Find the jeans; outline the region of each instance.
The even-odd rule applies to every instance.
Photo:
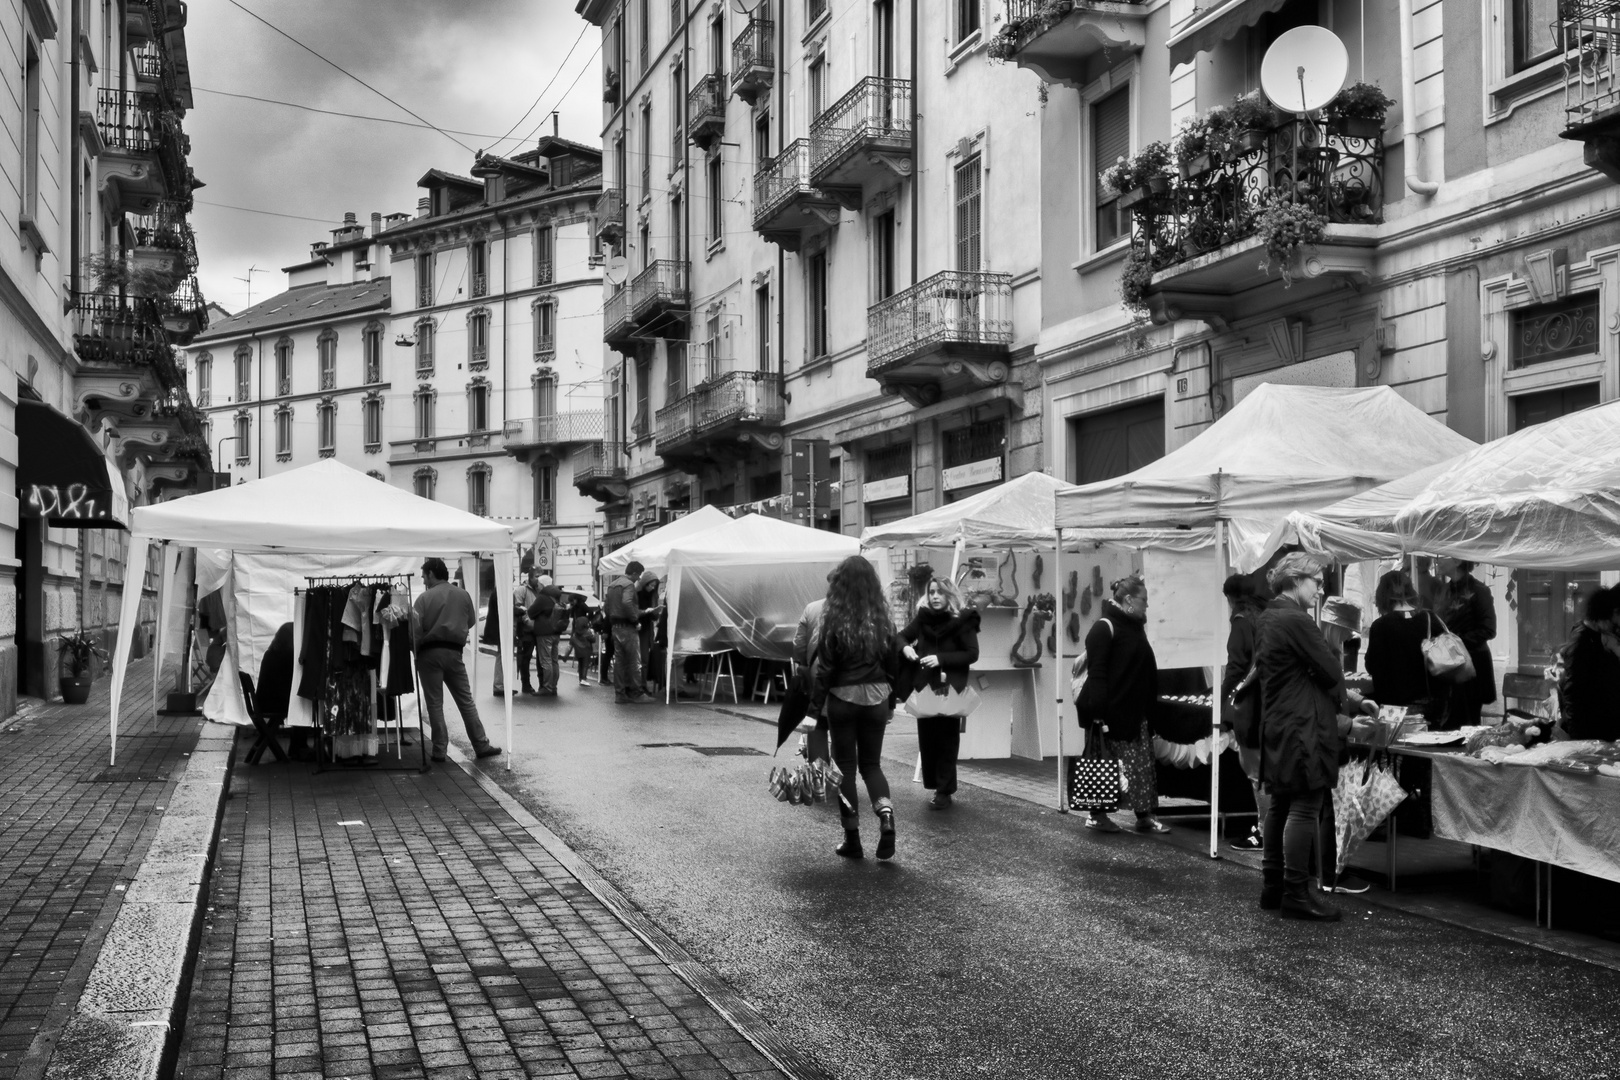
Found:
[[[614,666],[614,685],[618,695],[632,695],[644,692],[640,661],[640,639],[635,624],[615,623],[612,627]]]
[[[1237,750],[1240,766],[1252,785],[1257,809],[1257,824],[1264,836],[1271,797],[1269,791],[1260,779],[1260,764],[1261,752],[1259,748],[1250,748],[1239,746]]]
[[[840,788],[840,816],[845,829],[858,829],[859,819],[856,773],[858,769],[875,811],[891,806],[890,787],[880,763],[884,736],[890,713],[885,705],[856,705],[829,695],[826,702],[833,758],[844,776]]]
[[[520,685],[526,691],[531,689],[530,666],[535,647],[535,639],[527,633],[519,636],[516,646],[517,654],[517,669],[521,679]]]
[[[448,748],[448,731],[445,720],[443,704],[444,689],[448,688],[460,714],[468,737],[475,751],[481,750],[490,745],[474,701],[466,669],[459,650],[449,647],[428,646],[417,653],[417,665],[431,729],[432,752],[442,757]]]
[[[556,693],[559,688],[558,635],[542,635],[535,638],[538,691]]]
[[[1313,851],[1319,843],[1319,827],[1324,799],[1328,797],[1327,789],[1319,789],[1308,793],[1288,794],[1272,791],[1263,834],[1264,847],[1262,859],[1263,872],[1274,873],[1280,869],[1285,883],[1292,886],[1303,886],[1309,881]],[[1328,864],[1332,857],[1330,853],[1322,853],[1322,863]]]
[[[960,719],[952,716],[938,717],[918,717],[917,722],[923,786],[927,789],[932,789],[943,795],[953,795],[957,789],[957,767],[960,745]]]

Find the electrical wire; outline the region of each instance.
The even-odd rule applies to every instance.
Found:
[[[327,219],[282,213],[213,202],[201,199],[193,199],[197,204],[255,214],[328,224],[341,224],[337,219]]]
[[[474,150],[449,133],[357,76],[251,10],[237,0],[227,0],[234,6],[279,35],[285,38],[349,78],[376,94],[430,128],[446,137],[472,154]]]
[[[484,133],[477,133],[448,129],[437,129],[427,124],[319,108],[298,103],[266,98],[248,94],[224,91],[193,85],[192,89],[210,94],[282,106],[304,111],[355,120],[410,127],[419,129],[446,132],[482,139],[494,137]]]
[[[584,23],[580,32],[549,80],[525,112],[491,147],[491,152],[502,142],[506,141],[511,135],[533,112],[559,76],[564,71],[569,60],[591,26],[589,23]]]
[[[558,99],[558,106],[567,99],[586,71],[591,69],[592,63],[601,52],[601,44],[599,40],[597,46],[575,77],[573,81]],[[532,141],[544,123],[544,118],[541,122],[524,137],[524,142]]]

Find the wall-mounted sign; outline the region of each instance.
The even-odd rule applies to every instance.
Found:
[[[943,488],[948,491],[1001,481],[1003,477],[1002,460],[1000,456],[943,469],[941,475]]]
[[[910,495],[910,475],[902,475],[895,477],[867,482],[862,485],[862,502],[873,502],[906,497]]]

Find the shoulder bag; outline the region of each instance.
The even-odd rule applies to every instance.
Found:
[[[1474,664],[1461,638],[1447,628],[1444,622],[1440,621],[1441,633],[1433,634],[1434,615],[1429,615],[1430,636],[1425,639],[1421,647],[1427,669],[1430,675],[1436,678],[1456,683],[1462,683],[1474,679],[1477,674]]]

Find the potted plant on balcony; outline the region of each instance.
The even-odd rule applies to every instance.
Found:
[[[1127,310],[1138,317],[1146,317],[1148,313],[1145,293],[1154,271],[1150,257],[1143,247],[1133,244],[1121,271],[1120,284],[1121,301]]]
[[[1388,110],[1394,103],[1378,85],[1358,82],[1342,90],[1324,109],[1329,133],[1355,139],[1374,139],[1380,137]]]
[[[1267,136],[1277,127],[1278,119],[1275,112],[1257,91],[1235,97],[1229,109],[1231,135],[1229,151],[1233,156],[1262,148]]]
[[[1136,154],[1128,158],[1122,157],[1115,164],[1100,174],[1100,179],[1109,190],[1119,195],[1120,209],[1128,209],[1140,202],[1150,194],[1161,194],[1168,190],[1170,179],[1169,170],[1171,158],[1169,145],[1162,141],[1155,141],[1146,145]]]
[[[1200,116],[1190,117],[1182,123],[1174,142],[1174,155],[1183,178],[1190,179],[1208,172],[1212,168],[1214,161],[1224,150],[1231,137],[1231,121],[1229,109],[1217,107]]]
[[[1255,216],[1255,232],[1264,242],[1266,257],[1258,266],[1265,273],[1276,267],[1287,287],[1292,285],[1295,261],[1305,248],[1315,245],[1324,239],[1327,219],[1308,204],[1291,198],[1281,190],[1273,188],[1261,197],[1260,211]]]
[[[58,639],[58,661],[59,689],[65,704],[84,704],[88,699],[93,678],[95,658],[106,660],[107,655],[91,636],[81,630],[74,633],[60,635]]]

